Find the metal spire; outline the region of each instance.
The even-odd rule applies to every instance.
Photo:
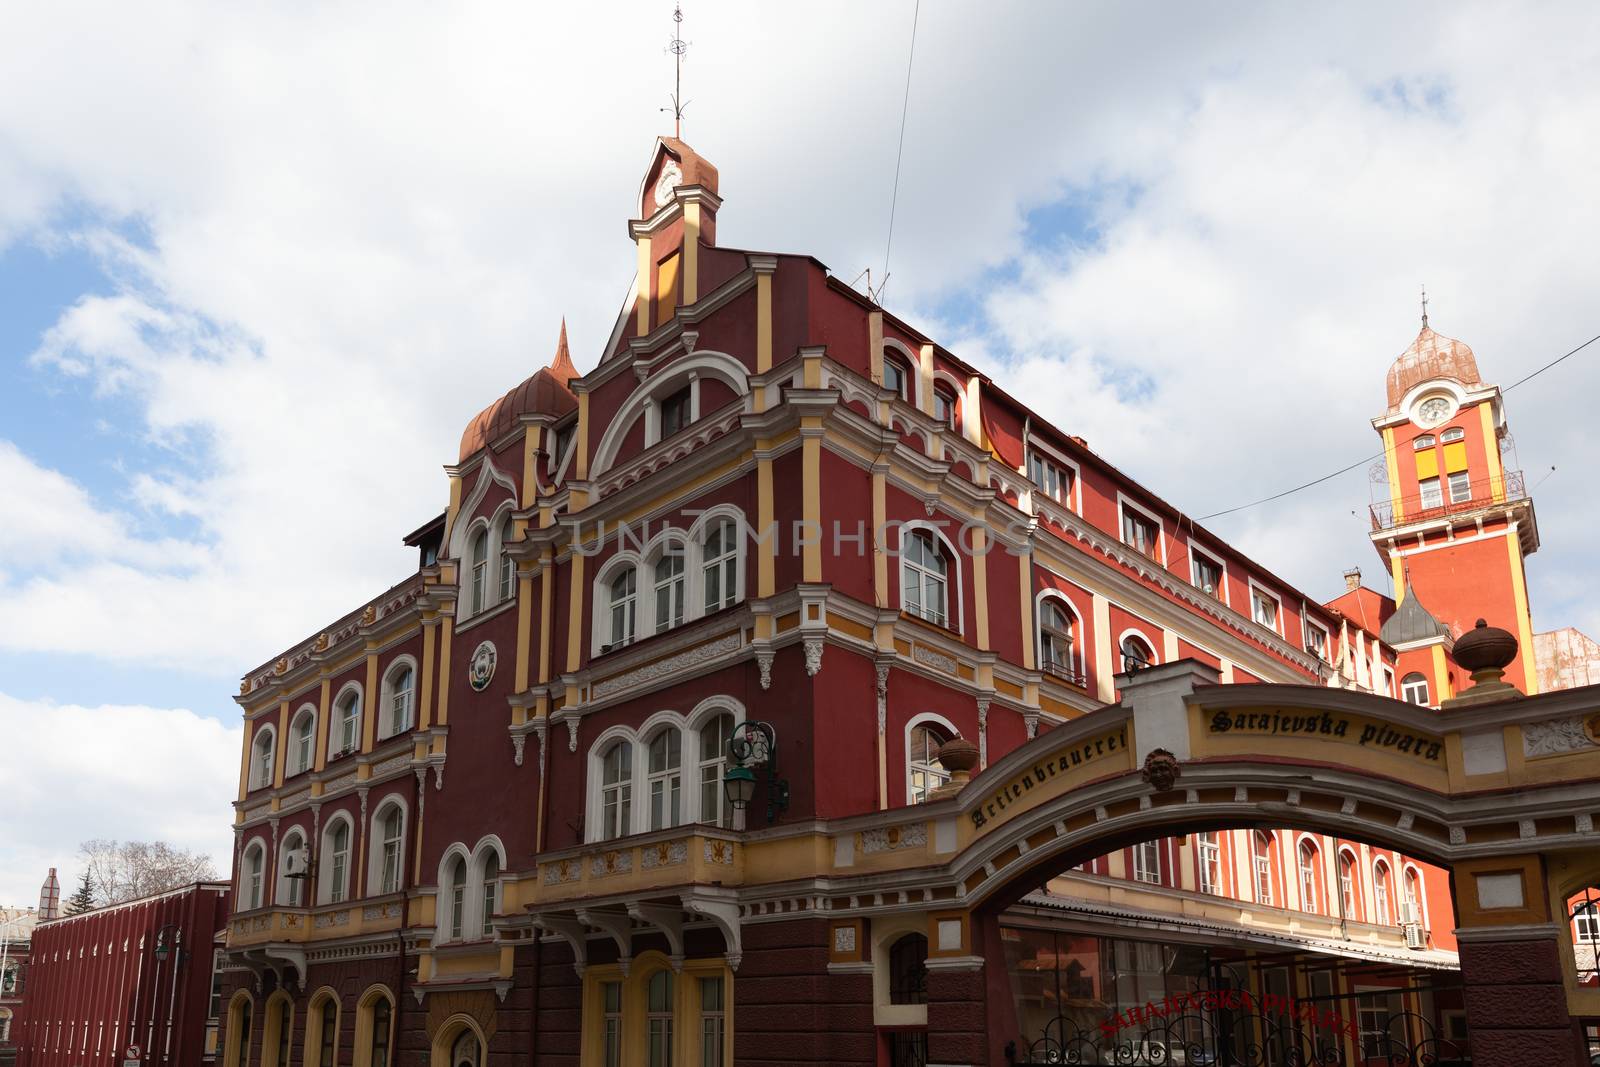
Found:
[[[1428,316],[1427,312],[1428,300],[1426,294],[1425,283],[1421,291],[1421,303],[1422,313],[1421,320],[1423,328],[1428,328]]]
[[[672,39],[668,43],[667,49],[675,58],[675,81],[674,90],[670,97],[674,119],[674,137],[681,140],[681,120],[688,103],[681,99],[681,82],[682,60],[689,44],[681,39],[681,25],[683,18],[680,4],[676,4],[673,15],[674,27]]]

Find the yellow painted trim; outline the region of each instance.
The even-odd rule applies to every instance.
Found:
[[[1021,607],[1022,665],[1025,670],[1033,671],[1037,667],[1034,630],[1034,597],[1032,587],[1032,551],[1018,555],[1019,569],[1019,586]]]
[[[919,396],[920,402],[919,406],[923,413],[931,416],[933,412],[934,352],[932,343],[921,345],[919,352],[919,375],[920,383]]]
[[[530,665],[529,660],[529,647],[531,638],[533,581],[531,576],[518,574],[518,616],[515,679],[514,692],[521,693],[527,689],[529,682]]]
[[[883,381],[883,351],[884,347],[883,314],[880,310],[869,311],[868,320],[870,368],[870,377],[874,384],[881,386]]]
[[[275,737],[274,788],[281,788],[284,778],[290,703],[285,700],[280,702],[277,728]]]
[[[449,480],[449,500],[446,519],[446,530],[451,530],[458,515],[462,501],[462,478],[458,475],[450,475]]]
[[[1498,440],[1493,422],[1492,404],[1486,402],[1480,404],[1480,412],[1483,434],[1483,446],[1485,451],[1491,487],[1491,499],[1497,502],[1502,501],[1505,496],[1502,465]]]
[[[435,632],[435,625],[426,625],[423,629],[423,642],[419,697],[419,727],[425,730],[431,726],[433,704]]]
[[[821,441],[815,437],[806,437],[802,442],[802,464],[803,470],[802,509],[805,528],[808,532],[807,543],[802,546],[802,575],[805,582],[820,582],[822,578],[822,537],[820,467]]]
[[[1117,672],[1114,660],[1115,653],[1109,613],[1110,602],[1107,598],[1098,593],[1091,593],[1092,620],[1095,632],[1094,642],[1096,663],[1095,670],[1098,698],[1106,704],[1116,701],[1114,676]]]
[[[695,202],[684,204],[682,294],[683,305],[691,305],[697,301],[697,281],[698,249],[701,227],[701,205]]]
[[[773,460],[764,458],[757,461],[757,535],[760,539],[757,563],[757,597],[770,598],[775,592],[775,561],[777,549],[775,524]],[[757,450],[764,450],[771,446],[769,441],[757,440],[756,445]]]
[[[288,1017],[287,1022],[292,1043],[295,1011],[293,998],[280,989],[270,995],[265,1002],[263,1013],[262,1041],[260,1062],[262,1067],[289,1067],[289,1064],[278,1064],[278,1052],[283,1043],[277,1006],[285,1003],[288,1007]]]
[[[303,1067],[335,1067],[339,1060],[341,1026],[340,1022],[341,1004],[338,994],[331,986],[324,985],[312,992],[308,1000],[302,1057]],[[334,1038],[331,1064],[321,1063],[321,1034],[324,1017],[331,1004],[334,1015]]]
[[[585,392],[578,392],[578,401],[577,440],[576,444],[577,452],[574,463],[575,469],[575,480],[586,481],[588,477],[589,463],[589,394]]]
[[[315,743],[314,769],[319,772],[325,767],[326,743],[329,732],[329,710],[331,691],[331,679],[325,675],[320,683],[317,737]]]
[[[1172,629],[1163,629],[1163,656],[1165,662],[1173,662],[1179,658],[1179,642],[1177,634]]]
[[[1385,459],[1394,520],[1397,524],[1403,516],[1403,510],[1397,461],[1395,436],[1393,427],[1385,427],[1382,432],[1385,452]]]
[[[968,382],[962,417],[962,433],[968,441],[981,448],[983,447],[981,400],[982,386],[981,379],[974,375]],[[983,480],[978,484],[987,484]]]
[[[578,670],[581,663],[581,630],[583,605],[586,599],[584,574],[586,557],[578,553],[573,553],[571,560],[571,573],[569,582],[570,600],[567,640],[567,658],[566,671],[570,673]]]
[[[450,676],[453,627],[453,619],[448,617],[441,622],[439,664],[439,674],[438,725],[448,725],[448,704],[449,688],[448,681]]]
[[[540,563],[541,585],[540,632],[540,651],[538,681],[542,685],[549,681],[552,648],[553,583],[554,577],[550,551],[546,550]]]
[[[1432,659],[1434,679],[1434,692],[1436,696],[1436,703],[1444,700],[1454,695],[1449,683],[1448,665],[1443,646],[1435,644],[1432,648]]]
[[[871,476],[872,498],[872,520],[874,535],[874,588],[876,607],[885,607],[889,604],[888,551],[877,532],[886,530],[886,475],[880,470],[875,469]]]
[[[1404,561],[1403,556],[1397,551],[1391,551],[1390,556],[1394,594],[1394,599],[1397,606],[1404,599],[1406,592]]]
[[[971,546],[973,561],[973,578],[976,640],[978,649],[986,651],[990,650],[989,603],[987,588],[987,560],[988,556],[986,531],[980,527],[972,529]]]
[[[371,751],[374,745],[378,695],[378,654],[369,644],[365,657],[365,673],[363,718],[361,752],[366,753]]]
[[[520,508],[527,509],[535,503],[537,492],[536,483],[537,453],[542,437],[543,427],[532,425],[525,428],[523,444],[523,470],[520,499]]]
[[[390,1030],[388,1046],[389,1062],[394,1063],[397,1057],[395,1041],[398,1012],[396,998],[385,985],[375,984],[364,990],[357,1003],[357,1014],[354,1038],[352,1067],[372,1067],[371,1060],[374,1006],[379,998],[388,1000],[390,1008]]]
[[[1535,695],[1540,691],[1531,622],[1531,612],[1526,588],[1524,562],[1516,529],[1510,529],[1506,534],[1512,586],[1525,679],[1525,692],[1529,695]]]
[[[251,724],[248,719],[244,724],[241,758],[238,800],[244,800],[249,790],[249,777],[250,755],[254,738]],[[241,811],[238,818],[242,818],[243,813]]]
[[[619,1031],[622,1067],[646,1067],[648,1060],[648,1039],[647,1002],[649,981],[660,971],[672,972],[671,961],[662,953],[652,950],[633,958],[626,976],[617,964],[597,965],[585,968],[582,987],[580,1067],[604,1067],[604,1005],[601,985],[612,982],[621,983],[621,1025]],[[673,1044],[671,1061],[677,1063],[700,1063],[702,1031],[698,981],[702,978],[721,977],[723,992],[723,1063],[733,1064],[735,975],[720,958],[685,960],[673,978]]]
[[[637,238],[637,272],[636,333],[641,336],[650,332],[649,316],[652,292],[651,279],[650,240],[648,236]]]
[[[250,1035],[259,1021],[256,1015],[254,998],[247,990],[241,989],[235,992],[227,1007],[225,1042],[223,1060],[225,1067],[239,1067],[248,1054]],[[251,1015],[251,1027],[243,1028],[240,1024],[240,1016],[242,1008],[248,1008]],[[244,1047],[245,1056],[241,1057],[241,1043]]]
[[[885,730],[879,729],[876,736],[878,790],[879,810],[887,810],[889,806],[888,796],[886,739]]]

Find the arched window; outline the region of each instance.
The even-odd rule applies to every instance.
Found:
[[[482,889],[480,926],[479,935],[486,938],[493,934],[493,918],[498,910],[500,870],[498,856],[491,850],[483,859],[480,877]]]
[[[311,1002],[308,1013],[307,1033],[314,1036],[314,1042],[308,1038],[306,1050],[315,1052],[316,1058],[314,1062],[308,1060],[306,1067],[336,1067],[339,1001],[333,993],[323,993]]]
[[[601,816],[600,839],[611,839],[627,835],[631,830],[632,749],[630,741],[618,740],[607,749],[602,758]]]
[[[1362,891],[1355,858],[1349,850],[1341,850],[1338,855],[1338,863],[1342,912],[1343,918],[1365,921],[1362,903]]]
[[[1584,902],[1572,911],[1574,938],[1575,942],[1585,944],[1600,943],[1600,910],[1594,902]]]
[[[251,788],[261,788],[270,787],[274,782],[275,732],[269,725],[258,730],[253,744],[251,780]]]
[[[719,713],[704,722],[700,728],[698,765],[700,793],[699,822],[727,827],[731,824],[731,813],[726,802],[723,780],[727,765],[727,743],[732,735],[734,724],[733,715],[726,713]]]
[[[663,548],[653,567],[654,622],[655,632],[659,633],[681,624],[685,617],[686,586],[684,549],[681,543],[670,540]]]
[[[351,824],[347,816],[341,815],[329,822],[323,833],[320,879],[320,894],[324,903],[341,903],[350,897],[350,866]]]
[[[637,573],[635,568],[629,566],[617,574],[611,581],[609,602],[611,621],[609,646],[613,648],[624,646],[632,642],[636,635],[637,598]]]
[[[928,943],[925,935],[910,933],[900,937],[889,949],[889,998],[891,1004],[927,1004],[927,971]]]
[[[934,387],[933,396],[933,413],[935,418],[948,429],[953,430],[957,429],[957,422],[958,402],[955,394],[948,386],[941,384]]]
[[[459,941],[464,937],[467,896],[467,873],[465,860],[457,855],[449,866],[449,887],[447,901],[447,926],[449,939]]]
[[[500,549],[499,556],[498,598],[502,602],[509,601],[513,597],[515,589],[515,561],[507,550],[513,539],[514,526],[512,517],[508,514],[500,525],[499,542]]]
[[[1423,674],[1414,672],[1405,676],[1402,681],[1402,699],[1407,702],[1423,706],[1429,706],[1431,702],[1427,680]]]
[[[1252,833],[1252,858],[1254,879],[1257,902],[1269,905],[1274,904],[1273,883],[1273,866],[1275,846],[1273,835],[1266,831],[1257,830]]]
[[[315,759],[316,710],[308,706],[301,709],[297,714],[291,728],[292,749],[291,774],[299,774],[311,769]]]
[[[1419,875],[1416,869],[1408,867],[1404,873],[1404,899],[1402,905],[1401,922],[1405,924],[1422,924],[1424,917],[1422,904],[1423,896]]]
[[[914,529],[906,532],[902,542],[902,609],[942,627],[949,626],[948,598],[949,562],[941,544],[930,531]]]
[[[376,882],[378,894],[398,893],[402,887],[404,820],[404,810],[398,802],[391,802],[379,810],[374,822],[378,844],[375,858],[378,866]]]
[[[360,744],[362,701],[360,690],[353,687],[346,690],[340,697],[336,706],[337,716],[337,733],[335,751],[341,754],[353,753]]]
[[[1081,682],[1081,677],[1076,668],[1074,649],[1076,641],[1073,624],[1075,620],[1055,597],[1047,597],[1040,602],[1039,621],[1040,663],[1043,669],[1057,676],[1073,682]]]
[[[909,734],[908,741],[908,803],[915,804],[925,802],[931,792],[950,780],[950,775],[939,760],[938,753],[941,746],[951,738],[949,733],[940,726],[930,723],[914,725]]]
[[[371,1005],[370,1035],[369,1050],[366,1064],[362,1067],[388,1067],[391,1035],[392,1003],[386,998],[381,998]]]
[[[454,1041],[451,1048],[449,1067],[481,1067],[481,1048],[477,1035],[470,1027],[466,1027]]]
[[[1435,447],[1435,439],[1432,435],[1424,434],[1415,438],[1413,444],[1414,450],[1419,451]]]
[[[242,991],[236,994],[228,1009],[226,1040],[227,1045],[224,1059],[225,1067],[244,1067],[248,1064],[251,1039],[253,1004],[248,994]]]
[[[1308,912],[1319,913],[1323,912],[1322,901],[1322,882],[1318,848],[1309,840],[1302,840],[1299,846],[1298,855],[1302,909]]]
[[[262,1067],[289,1067],[290,1044],[293,1026],[293,1000],[281,990],[274,993],[268,1001],[266,1015],[266,1031],[263,1038]]]
[[[908,400],[909,374],[905,366],[898,358],[891,356],[886,353],[883,358],[883,386],[894,394],[902,401]]]
[[[739,575],[738,563],[740,543],[737,524],[732,518],[722,517],[710,521],[704,536],[701,553],[701,567],[704,598],[704,610],[708,614],[733,604],[739,599]]]
[[[647,1062],[650,1067],[671,1067],[673,1058],[674,980],[671,970],[660,970],[651,976],[647,985],[646,1019],[647,1023]]]
[[[1375,864],[1373,877],[1375,912],[1374,921],[1379,925],[1393,925],[1393,917],[1390,905],[1390,871],[1388,865],[1379,859]]]
[[[479,528],[472,538],[470,552],[470,593],[471,613],[475,615],[487,608],[489,591],[489,528],[485,525]]]
[[[295,828],[286,833],[281,841],[277,869],[277,883],[275,898],[277,903],[292,907],[301,906],[304,901],[305,863],[308,852],[305,846],[305,836],[299,829]]]
[[[647,783],[649,810],[649,829],[654,830],[677,826],[681,821],[681,733],[676,727],[668,726],[660,729],[651,737],[647,745]]]
[[[265,867],[265,846],[258,840],[248,846],[243,856],[241,886],[246,910],[252,910],[263,906],[263,882]]]
[[[413,722],[413,710],[415,702],[415,672],[408,659],[392,666],[384,680],[384,705],[386,710],[384,738],[394,737],[411,729]]]
[[[1158,662],[1153,649],[1143,638],[1133,635],[1125,636],[1121,644],[1121,665],[1122,673],[1131,673]]]

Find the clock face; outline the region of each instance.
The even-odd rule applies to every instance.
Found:
[[[1446,397],[1434,396],[1425,400],[1417,407],[1416,420],[1418,424],[1426,428],[1436,425],[1448,417],[1451,410],[1451,403]]]
[[[668,160],[662,169],[655,187],[655,201],[658,207],[664,206],[671,201],[675,189],[682,181],[681,169],[675,161]]]

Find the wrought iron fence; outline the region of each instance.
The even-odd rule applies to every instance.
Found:
[[[1466,483],[1466,495],[1462,496],[1460,486],[1452,487],[1443,479],[1436,493],[1410,496],[1400,499],[1400,517],[1396,517],[1393,501],[1372,504],[1370,508],[1372,529],[1377,530],[1389,529],[1402,525],[1434,519],[1526,498],[1523,471],[1506,471],[1499,478],[1483,478]]]

